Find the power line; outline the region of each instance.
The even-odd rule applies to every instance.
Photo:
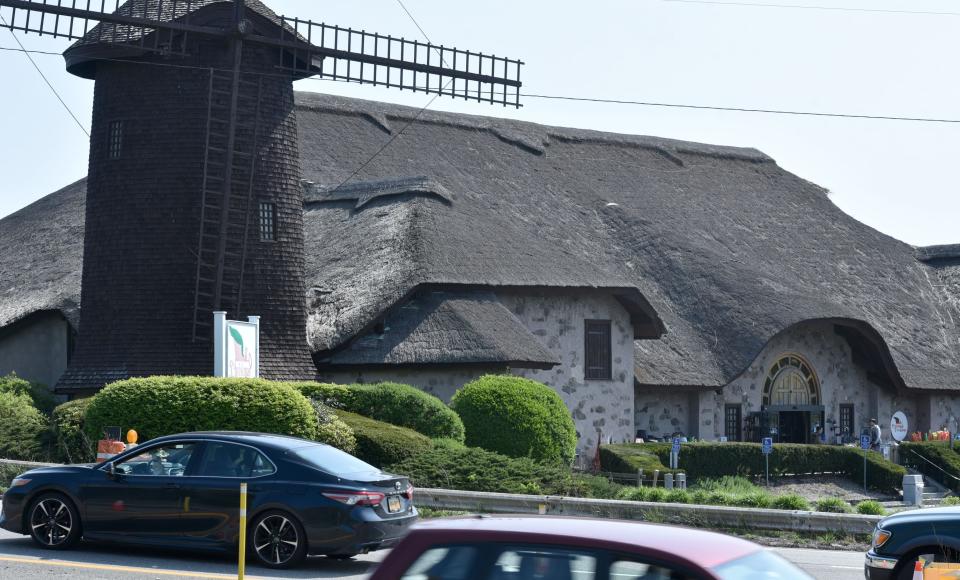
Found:
[[[87,130],[81,123],[73,112],[50,82],[36,63],[29,52],[25,48],[11,28],[10,33],[24,54],[59,101],[73,119],[77,125],[89,139],[90,134]],[[6,28],[8,26],[4,17],[0,14],[0,20]]]
[[[960,12],[934,11],[925,11],[890,9],[863,8],[814,5],[800,5],[769,3],[757,3],[726,0],[658,0],[665,3],[676,3],[744,7],[775,8],[830,11],[872,13],[895,14],[922,15],[960,16]]]
[[[840,113],[744,107],[661,102],[564,95],[552,95],[532,93],[520,93],[520,97],[550,100],[559,100],[576,102],[684,109],[797,116],[804,116],[910,122],[958,124],[960,119],[928,117],[917,117],[894,115],[875,115],[852,113]],[[140,61],[128,59],[104,59],[100,60],[133,64],[199,70],[210,70],[210,68],[193,65],[181,65]],[[61,53],[27,50],[0,46],[0,51],[11,51],[56,56]],[[310,81],[364,84],[353,80],[310,77]],[[417,114],[413,120],[417,120],[422,114],[440,95],[436,94]],[[286,77],[290,75],[263,73],[249,73],[261,76]],[[418,86],[412,89],[426,91],[426,87]],[[407,129],[408,124],[401,129],[400,134]],[[449,82],[440,90],[444,90],[449,86]],[[224,71],[229,69],[213,69]]]

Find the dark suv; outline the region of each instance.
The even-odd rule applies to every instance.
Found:
[[[913,577],[915,562],[921,557],[924,561],[957,562],[960,557],[960,507],[946,507],[902,512],[883,519],[879,523],[874,533],[872,545],[866,556],[865,575],[868,580],[909,579]]]

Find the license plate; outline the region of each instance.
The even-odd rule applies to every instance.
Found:
[[[388,512],[392,513],[396,513],[401,511],[402,505],[400,497],[396,496],[388,497],[387,504],[387,508]]]

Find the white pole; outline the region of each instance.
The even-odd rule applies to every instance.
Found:
[[[260,316],[248,316],[248,322],[252,323],[255,327],[255,338],[254,361],[254,377],[259,378],[260,376]]]
[[[227,313],[224,311],[213,311],[214,321],[213,335],[214,341],[214,376],[219,377],[226,377],[226,317]]]

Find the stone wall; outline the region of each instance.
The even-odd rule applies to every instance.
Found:
[[[58,313],[48,312],[33,316],[5,330],[0,340],[0,376],[14,372],[22,378],[46,385],[52,389],[66,368],[68,360],[68,339],[70,328],[66,320]]]
[[[672,389],[654,389],[641,386],[635,389],[634,409],[635,423],[635,429],[643,431],[647,437],[668,437],[678,432],[684,435],[694,434],[690,431],[691,422],[691,409],[699,406],[698,395]]]
[[[320,372],[319,381],[340,384],[394,382],[412,385],[449,403],[456,390],[465,384],[485,374],[502,374],[508,371],[505,367],[447,367],[443,366],[431,367],[426,365],[419,367],[396,367],[392,368],[345,370],[330,372]]]
[[[578,433],[578,453],[591,453],[597,443],[598,429],[605,440],[621,441],[632,440],[634,436],[633,348],[633,330],[629,314],[613,296],[601,291],[577,291],[576,293],[564,292],[498,292],[501,300],[544,345],[561,360],[561,364],[549,370],[513,369],[515,374],[545,383],[557,391],[571,410]],[[612,380],[584,380],[585,320],[611,320]]]

